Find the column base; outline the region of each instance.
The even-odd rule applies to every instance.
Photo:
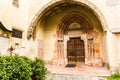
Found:
[[[102,59],[100,58],[92,58],[88,59],[88,65],[91,66],[98,67],[102,67]]]

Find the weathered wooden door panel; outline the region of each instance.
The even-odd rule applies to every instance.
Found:
[[[67,43],[67,54],[68,62],[84,62],[85,60],[85,56],[84,47],[84,43],[83,39],[82,41],[80,37],[76,37],[74,38],[70,38],[70,39]]]

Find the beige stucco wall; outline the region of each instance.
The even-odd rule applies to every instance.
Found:
[[[18,27],[22,29],[24,29],[22,28],[26,29],[28,20],[28,4],[29,4],[28,0],[19,0],[19,5],[20,3],[19,8],[16,7],[12,5],[12,0],[0,0],[0,11],[1,9],[0,14],[0,19],[3,23],[4,25],[5,23],[6,27],[11,29],[12,27],[13,26]]]
[[[116,39],[117,43],[116,41],[117,45],[116,43],[117,49],[117,55],[119,66],[120,64],[120,57],[119,59],[120,53],[120,49],[119,51],[120,47],[120,34],[118,34],[116,35],[117,41]]]

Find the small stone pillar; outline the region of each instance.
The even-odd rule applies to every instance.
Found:
[[[58,66],[63,65],[64,65],[65,62],[64,57],[64,51],[63,40],[57,40],[56,42],[55,49],[52,61],[53,66],[54,65],[60,65]]]
[[[98,33],[95,31],[93,31],[89,33],[88,45],[89,59],[89,64],[87,65],[94,66],[98,66],[98,67],[102,66],[102,59],[100,57],[99,42],[98,44],[97,39]]]

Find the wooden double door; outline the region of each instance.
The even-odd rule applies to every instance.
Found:
[[[67,43],[67,53],[68,63],[73,62],[85,62],[85,54],[84,45],[84,41],[80,39],[82,38],[79,37],[73,37],[75,38],[70,38],[70,39]]]

